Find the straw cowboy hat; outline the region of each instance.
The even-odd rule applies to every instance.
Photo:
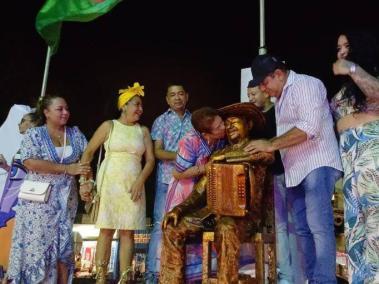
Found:
[[[246,102],[242,102],[244,103],[237,103],[226,106],[218,109],[219,112],[223,119],[225,119],[228,117],[232,116],[243,117],[247,119],[248,121],[252,121],[253,123],[253,129],[257,131],[262,131],[265,127],[266,123],[264,115],[254,104],[255,103]]]

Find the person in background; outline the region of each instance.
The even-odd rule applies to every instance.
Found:
[[[343,185],[344,201],[345,241],[346,249],[349,259],[348,265],[349,277],[349,283],[379,283],[379,184],[377,174],[379,169],[379,68],[378,47],[376,39],[370,34],[366,32],[356,32],[343,33],[339,35],[337,43],[337,60],[333,65],[333,74],[342,76],[343,83],[341,89],[332,100],[331,105],[340,137],[340,150],[344,172]]]
[[[37,122],[37,116],[34,111],[29,113],[25,114],[18,125],[20,134],[24,134],[29,128],[34,127]],[[11,170],[11,165],[8,165],[6,160],[2,154],[0,154],[0,168],[5,169],[3,170],[7,171]],[[17,153],[19,156],[19,151]]]
[[[25,179],[34,181],[49,182],[51,186],[51,191],[47,202],[43,203],[19,199],[15,209],[16,213],[9,263],[8,276],[12,283],[71,283],[74,271],[73,254],[72,228],[78,204],[77,196],[76,175],[89,173],[90,165],[80,163],[79,160],[87,144],[86,139],[77,127],[69,127],[67,124],[70,114],[66,100],[59,96],[46,96],[39,99],[36,111],[39,117],[39,126],[27,130],[21,143],[20,152],[21,161],[28,171]]]
[[[298,74],[291,70],[274,56],[267,54],[257,56],[252,62],[253,87],[257,86],[271,97],[276,97],[275,110],[277,126],[277,136],[268,140],[263,139],[251,141],[244,151],[251,153],[280,151],[285,173],[287,196],[294,221],[296,233],[300,242],[305,262],[305,272],[309,283],[336,283],[336,249],[333,210],[331,202],[335,183],[340,176],[342,167],[338,150],[338,146],[333,127],[333,122],[326,94],[326,90],[322,82],[316,78],[302,74]]]
[[[159,275],[160,265],[161,238],[162,238],[161,222],[163,217],[168,185],[172,176],[179,140],[192,128],[191,121],[191,114],[186,108],[189,96],[182,85],[170,85],[167,90],[166,97],[166,101],[170,108],[158,117],[154,122],[152,128],[151,135],[154,142],[154,154],[158,161],[156,177],[155,199],[154,203],[153,220],[153,228],[151,233],[147,258],[147,263],[145,279],[147,283],[157,283]]]
[[[267,93],[261,91],[257,86],[253,87],[253,82],[251,79],[248,84],[247,90],[247,94],[249,101],[249,102],[254,103],[256,107],[262,111],[264,113],[266,113],[273,109],[274,105],[271,101],[270,98]],[[275,118],[275,112],[273,110],[273,115],[270,116]],[[270,130],[273,132],[276,132],[276,128],[275,126],[274,130]]]
[[[285,182],[284,170],[279,151],[275,151],[275,160],[273,164],[268,167],[273,176],[274,182],[275,225],[278,275],[279,284],[301,284],[305,283],[305,277],[301,256],[298,251],[296,237],[291,230],[293,226],[291,213],[288,207],[287,194]],[[261,91],[258,86],[253,87],[253,79],[248,84],[247,92],[249,101],[255,104],[264,114],[266,121],[266,126],[260,137],[270,139],[276,136],[276,121],[274,104],[271,102],[270,97],[267,93]]]
[[[1,199],[0,206],[0,228],[6,225],[7,221],[15,216],[15,212],[13,208],[17,203],[17,198],[19,191],[20,186],[27,172],[26,168],[25,168],[20,159],[20,150],[18,150],[9,166],[6,160],[2,154],[0,154],[0,167],[8,172],[6,181],[4,187],[4,191]],[[38,121],[38,117],[35,112],[31,112],[24,115],[21,120],[19,124],[19,130],[20,134],[24,134],[28,129],[35,126]]]
[[[143,112],[142,99],[144,95],[144,87],[135,82],[133,86],[119,91],[118,108],[121,113],[119,118],[111,121],[106,121],[101,124],[92,137],[81,159],[82,162],[88,163],[92,161],[95,152],[104,144],[106,152],[97,177],[98,185],[97,189],[100,194],[100,207],[95,227],[101,229],[96,246],[96,283],[106,283],[107,272],[111,251],[111,246],[115,230],[119,230],[120,247],[119,252],[120,266],[120,284],[127,283],[132,279],[132,265],[134,246],[134,230],[144,230],[146,226],[146,202],[144,185],[154,166],[153,146],[149,130],[138,122]],[[80,193],[83,200],[88,201],[93,184],[90,174],[83,174],[80,179]],[[143,167],[141,161],[143,156],[145,161]]]

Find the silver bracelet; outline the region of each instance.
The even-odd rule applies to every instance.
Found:
[[[84,178],[82,179],[81,177],[79,180],[79,184],[82,185],[86,184],[87,183],[92,183],[93,185],[95,184],[95,180],[91,179],[88,179],[88,180]]]
[[[83,176],[81,176],[78,181],[79,181],[80,186],[81,185],[85,183],[86,182],[86,178]]]
[[[351,75],[355,73],[357,68],[357,65],[354,63],[352,63],[349,68],[349,74]]]

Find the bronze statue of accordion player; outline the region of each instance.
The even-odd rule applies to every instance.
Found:
[[[247,234],[252,234],[262,229],[262,196],[269,181],[266,177],[267,173],[267,166],[275,160],[273,154],[262,152],[251,155],[243,151],[249,140],[248,136],[251,129],[258,131],[265,127],[265,119],[260,110],[252,103],[238,103],[218,109],[224,120],[229,146],[212,154],[206,175],[201,178],[188,198],[165,215],[163,222],[163,243],[161,261],[161,270],[160,283],[184,283],[185,240],[191,234],[201,232],[206,228],[208,219],[214,220],[215,244],[217,252],[218,273],[217,273],[218,283],[238,283],[238,261],[240,244]]]

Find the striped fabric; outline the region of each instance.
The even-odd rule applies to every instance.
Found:
[[[280,151],[285,170],[286,186],[289,187],[297,186],[311,171],[320,167],[326,166],[341,170],[342,169],[337,142],[333,127],[333,122],[326,94],[326,90],[323,84],[319,79],[290,71],[288,77],[280,98],[275,104],[277,131],[278,137],[295,127],[305,132],[308,137],[307,141]]]
[[[195,165],[205,165],[208,161],[211,154],[216,150],[222,149],[225,144],[225,139],[220,139],[212,145],[208,145],[202,135],[194,129],[192,129],[179,141],[175,167],[178,172],[183,172]],[[168,190],[166,198],[165,212],[167,212],[185,200],[193,190],[193,186],[200,177],[187,178],[178,180],[172,177],[168,187]]]

